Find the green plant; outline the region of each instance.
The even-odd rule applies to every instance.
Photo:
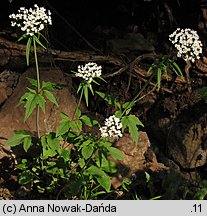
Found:
[[[160,59],[156,60],[155,61],[150,67],[147,72],[148,73],[152,72],[153,70],[153,73],[150,78],[152,79],[152,78],[156,76],[157,82],[157,86],[158,90],[160,89],[161,85],[162,75],[163,77],[163,74],[168,82],[169,77],[168,76],[168,70],[170,70],[178,76],[181,76],[183,79],[183,74],[180,68],[175,61],[171,59],[166,55],[164,57],[163,55]]]

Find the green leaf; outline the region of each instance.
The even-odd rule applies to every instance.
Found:
[[[17,107],[21,105],[23,103],[25,103],[30,96],[31,94],[31,92],[26,92],[20,99],[16,106]]]
[[[180,68],[177,64],[178,63],[176,63],[173,61],[171,61],[172,66],[175,70],[173,71],[178,75],[179,75],[183,77],[183,74]],[[176,71],[177,71],[177,72],[176,73]]]
[[[30,148],[32,144],[32,140],[31,136],[28,136],[24,138],[23,141],[23,147],[25,151],[26,152],[27,152],[29,148]]]
[[[121,118],[122,116],[122,112],[119,110],[118,109],[115,113],[115,115],[117,118]]]
[[[48,145],[51,149],[58,150],[60,147],[60,142],[58,138],[53,138],[51,133],[46,136],[46,137]]]
[[[30,49],[32,40],[32,36],[31,38],[30,36],[27,42],[26,49],[26,61],[28,67],[29,65],[29,61]]]
[[[28,170],[23,172],[20,174],[19,180],[19,184],[24,185],[29,183],[33,181],[33,174],[29,171]]]
[[[29,137],[29,135],[21,134],[17,134],[13,136],[9,138],[8,137],[7,144],[12,147],[15,146],[19,145],[19,144],[23,143],[23,141],[25,137]]]
[[[40,107],[43,112],[45,113],[45,105],[46,101],[42,95],[38,94],[36,95],[37,105],[38,103]]]
[[[84,158],[86,160],[91,157],[92,153],[93,155],[94,147],[90,145],[86,146],[84,146],[81,151],[82,155]]]
[[[114,159],[119,160],[123,160],[124,159],[124,155],[122,151],[114,147],[110,147],[106,149],[109,151],[110,157],[111,155]]]
[[[44,94],[47,98],[47,99],[58,107],[58,105],[57,101],[55,97],[51,92],[47,90],[43,90]]]
[[[67,121],[69,120],[69,116],[63,112],[60,113],[61,118]]]
[[[50,145],[52,145],[51,142],[49,146],[48,142],[47,138],[48,140],[48,135],[46,136],[41,137],[41,142],[43,147],[42,150],[42,154],[41,159],[45,160],[46,159],[50,157],[54,157],[57,153],[55,149],[55,148],[52,147],[52,149]]]
[[[92,119],[85,115],[83,115],[80,117],[80,121],[81,119],[83,123],[90,127],[93,127],[93,123]]]
[[[48,41],[44,35],[39,32],[38,33],[39,37],[40,35],[48,44]]]
[[[69,161],[70,159],[70,151],[66,149],[60,149],[59,152],[59,156],[63,158],[65,162]]]
[[[78,161],[79,165],[81,169],[85,166],[85,162],[83,158],[80,158]]]
[[[68,132],[71,125],[69,121],[64,120],[60,122],[60,126],[57,128],[56,133],[56,137],[60,136]]]
[[[45,49],[46,49],[46,48],[34,34],[33,36],[33,40],[35,40],[39,45]]]
[[[29,91],[30,92],[34,94],[36,94],[36,90],[32,89],[27,87],[27,88]]]
[[[17,40],[18,42],[28,37],[28,35],[26,33],[24,34]]]
[[[160,68],[158,68],[157,73],[157,77],[158,91],[160,89],[161,83],[161,78],[162,72]]]
[[[144,126],[140,120],[134,115],[130,115],[128,116],[124,116],[121,121],[122,123],[122,130],[123,132],[126,127],[130,128],[129,129],[129,132],[131,136],[134,140],[137,145],[138,141],[138,131],[137,124],[139,127],[139,125],[144,127]]]
[[[78,107],[77,110],[77,112],[76,113],[79,118],[81,117],[81,111]]]
[[[194,199],[197,200],[204,200],[207,195],[207,188],[203,188],[201,189],[197,192],[196,193],[194,196]]]
[[[148,70],[147,73],[149,73],[157,66],[155,65],[157,64],[153,63]]]
[[[92,166],[87,169],[87,173],[88,173],[93,176],[104,189],[108,192],[110,192],[111,184],[110,178],[104,171],[97,167],[92,165]]]
[[[16,134],[20,134],[29,135],[29,131],[23,130],[14,130],[15,135]]]
[[[37,95],[35,94],[29,93],[31,94],[27,97],[27,101],[25,105],[25,109],[26,109],[24,121],[26,121],[36,107],[36,106],[38,103]]]
[[[83,88],[85,98],[86,104],[87,108],[88,106],[88,86],[86,85],[84,85]]]
[[[42,81],[42,88],[49,90],[55,90],[57,87],[57,85],[51,82],[48,82]]]
[[[112,161],[107,159],[102,153],[99,158],[98,156],[96,159],[96,162],[97,166],[101,168],[103,170],[109,173],[117,173],[116,163]]]
[[[82,121],[80,120],[78,120],[75,122],[77,126],[79,131],[82,131]]]
[[[121,109],[121,105],[118,100],[111,96],[111,95],[104,93],[96,91],[96,93],[110,105],[112,105],[119,108],[120,109]]]

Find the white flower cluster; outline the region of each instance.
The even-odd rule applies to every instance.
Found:
[[[78,77],[80,77],[87,81],[87,82],[91,83],[94,78],[99,77],[101,76],[102,72],[102,67],[97,65],[96,63],[91,62],[86,64],[84,65],[86,66],[80,65],[78,67],[78,71],[75,75]]]
[[[111,137],[116,138],[122,137],[122,131],[121,133],[122,123],[120,122],[120,118],[115,117],[115,115],[110,116],[109,118],[105,119],[105,126],[104,126],[99,129],[101,132],[101,136],[104,137],[109,137],[107,136]]]
[[[45,25],[52,25],[51,13],[50,10],[46,11],[47,10],[43,7],[40,7],[35,4],[34,7],[34,9],[30,8],[31,9],[27,9],[24,7],[20,7],[19,11],[18,9],[18,14],[12,14],[8,17],[12,19],[11,24],[12,27],[16,26],[20,28],[21,30],[22,31],[26,33],[27,35],[32,36],[36,33],[39,32],[45,28]]]
[[[185,61],[189,60],[190,61],[195,62],[195,60],[200,58],[200,56],[199,56],[202,52],[202,44],[196,31],[192,30],[188,28],[184,29],[177,28],[170,36],[169,34],[169,39],[174,45],[178,52],[177,51],[177,56],[180,57],[182,57]]]

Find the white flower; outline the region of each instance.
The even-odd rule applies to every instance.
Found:
[[[186,61],[190,61],[195,62],[195,60],[200,58],[200,54],[202,53],[202,44],[196,31],[192,30],[188,28],[184,29],[177,28],[173,33],[169,35],[169,39],[174,45],[177,50],[177,57],[181,57]]]
[[[29,36],[33,36],[35,33],[39,32],[45,28],[45,25],[52,25],[51,13],[48,9],[48,12],[44,7],[40,7],[35,4],[34,7],[34,8],[25,9],[25,7],[20,7],[19,11],[18,9],[18,14],[12,14],[8,17],[12,19],[11,24],[12,27],[16,26],[18,27]]]
[[[110,118],[105,119],[105,125],[99,129],[101,132],[101,136],[104,137],[112,137],[117,138],[122,137],[122,131],[121,133],[122,124],[120,120],[121,119],[114,116],[116,115],[113,115],[109,117]]]
[[[84,65],[86,66],[79,65],[78,67],[78,71],[75,75],[75,76],[83,78],[85,80],[90,83],[92,82],[94,78],[99,77],[101,76],[102,72],[102,67],[97,65],[96,63],[91,62],[86,64]]]

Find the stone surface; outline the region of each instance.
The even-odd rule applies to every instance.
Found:
[[[206,162],[207,151],[202,147],[203,137],[205,136],[205,132],[202,127],[202,123],[197,122],[186,124],[187,123],[180,120],[173,125],[169,133],[169,137],[167,145],[168,153],[171,158],[183,168],[193,168],[201,166],[205,164]]]
[[[115,143],[115,146],[119,149],[123,151],[124,155],[124,160],[119,162],[125,170],[122,170],[122,172],[128,175],[132,175],[132,174],[137,172],[138,171],[143,171],[147,169],[154,171],[156,170],[164,167],[163,164],[158,163],[157,160],[156,156],[153,150],[147,134],[146,132],[139,131],[139,137],[138,144],[136,145],[132,138],[127,134],[126,134]]]
[[[13,135],[13,130],[28,130],[32,132],[36,131],[35,119],[36,115],[35,114],[35,110],[25,123],[23,122],[25,112],[24,105],[17,107],[16,106],[20,98],[26,91],[26,87],[30,86],[26,78],[29,77],[35,79],[36,75],[35,70],[31,68],[21,75],[19,82],[16,88],[13,93],[5,103],[2,107],[0,113],[0,143],[5,143],[5,139]],[[69,115],[69,117],[72,117],[74,111],[76,106],[76,100],[71,94],[70,88],[64,77],[63,72],[58,69],[40,68],[40,74],[41,80],[49,81],[64,87],[62,90],[58,90],[53,92],[57,100],[60,107],[56,107],[56,106],[50,102],[46,102],[46,110],[45,114],[40,110],[40,130],[41,134],[45,133],[49,131],[55,131],[59,124],[60,116],[60,112],[63,112]]]
[[[141,33],[128,33],[124,38],[116,39],[112,39],[107,41],[107,45],[110,49],[112,51],[116,53],[120,53],[133,52],[153,52],[154,50],[154,48],[151,43],[146,40]]]
[[[18,80],[19,74],[11,71],[9,70],[5,70],[0,73],[0,105],[2,105],[8,98],[13,92],[13,91],[16,86]]]

